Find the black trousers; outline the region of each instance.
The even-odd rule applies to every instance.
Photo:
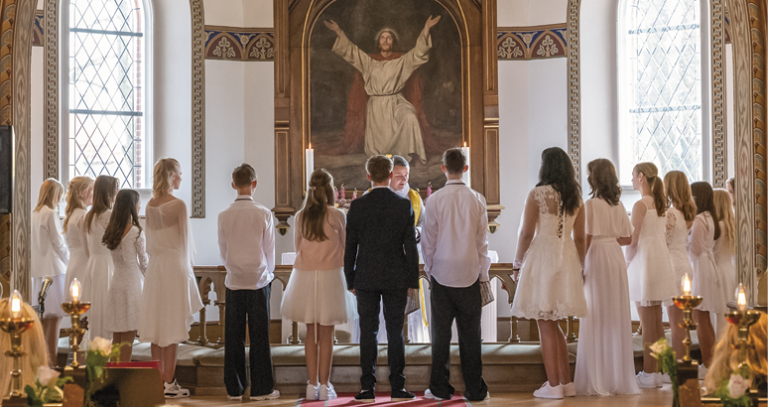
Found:
[[[459,337],[460,360],[462,373],[466,389],[464,396],[471,401],[479,401],[485,398],[487,391],[487,386],[482,377],[481,342],[481,325],[482,303],[479,280],[470,286],[463,288],[454,288],[441,285],[435,279],[431,277],[431,314],[432,356],[432,368],[429,388],[432,393],[438,397],[448,399],[453,395],[455,389],[449,384],[450,370],[450,345],[453,321],[456,320]]]
[[[382,302],[388,341],[388,363],[390,371],[389,382],[393,390],[403,389],[405,381],[404,370],[405,360],[404,338],[402,333],[404,322],[404,313],[407,300],[407,289],[389,290],[366,291],[356,290],[356,295],[360,326],[360,362],[362,371],[361,382],[362,390],[375,389],[376,380],[374,376],[377,364],[378,344],[377,338],[379,327],[380,302]]]
[[[245,346],[246,328],[246,320],[248,327],[250,339],[249,361],[251,385],[250,396],[262,396],[274,392],[274,381],[269,337],[271,284],[259,290],[226,290],[225,327],[225,365],[224,380],[228,395],[233,396],[242,396],[249,383],[246,370]]]

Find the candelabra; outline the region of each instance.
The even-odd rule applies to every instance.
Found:
[[[739,360],[741,361],[739,367],[740,370],[745,367],[748,359],[747,354],[750,327],[758,321],[760,317],[760,312],[753,310],[748,310],[747,305],[746,292],[743,286],[740,284],[737,294],[737,310],[726,313],[725,317],[728,322],[738,327],[738,344],[733,347],[739,350]]]
[[[690,348],[692,343],[690,331],[695,330],[697,326],[692,317],[692,310],[701,304],[703,297],[699,296],[694,296],[690,294],[691,288],[691,283],[688,275],[686,274],[683,280],[683,295],[672,297],[674,304],[683,311],[684,320],[680,327],[685,329],[686,333],[686,337],[683,341],[685,348],[685,354],[682,360],[685,364],[692,365],[692,359],[690,356]]]
[[[33,319],[21,317],[21,311],[23,302],[18,291],[14,291],[10,301],[11,309],[11,317],[0,319],[0,328],[11,336],[11,351],[6,351],[5,356],[13,358],[13,369],[11,373],[12,380],[12,384],[10,396],[13,400],[23,397],[21,386],[21,375],[20,358],[26,355],[22,349],[21,335],[26,331],[33,326]]]
[[[88,302],[80,302],[79,300],[81,289],[79,281],[75,278],[71,285],[70,291],[72,299],[71,302],[61,304],[62,309],[71,316],[71,327],[65,331],[69,336],[71,349],[73,353],[72,363],[64,369],[68,370],[77,369],[80,365],[78,361],[77,354],[79,350],[79,342],[82,335],[84,335],[87,329],[81,325],[81,315],[89,310],[91,304]]]

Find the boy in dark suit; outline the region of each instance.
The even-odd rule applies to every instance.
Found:
[[[375,402],[375,376],[380,305],[383,301],[385,323],[388,334],[388,362],[390,370],[391,400],[396,401],[412,400],[416,396],[404,388],[405,377],[403,373],[405,362],[403,328],[408,292],[419,287],[419,264],[414,225],[415,221],[413,208],[409,200],[398,196],[388,188],[392,178],[393,161],[385,156],[378,155],[369,158],[366,164],[366,171],[372,184],[371,192],[353,201],[347,215],[345,262],[345,274],[349,290],[356,295],[360,324],[361,392],[354,398],[361,402]]]

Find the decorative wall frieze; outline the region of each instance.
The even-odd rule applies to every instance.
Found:
[[[518,60],[547,59],[567,56],[567,23],[553,25],[529,27],[499,27],[497,34],[497,52],[499,60]]]
[[[580,65],[580,12],[581,0],[569,0],[567,11],[567,36],[568,40],[567,63],[568,71],[567,75],[568,85],[568,138],[567,143],[569,157],[571,158],[576,174],[577,179],[581,180],[581,90],[580,86],[581,82]]]
[[[211,60],[257,61],[273,61],[275,49],[274,32],[272,28],[240,28],[213,26],[205,26],[206,37],[205,50],[205,58]]]
[[[710,0],[711,43],[710,62],[712,68],[711,73],[711,113],[712,153],[713,183],[714,188],[725,188],[727,173],[727,153],[726,130],[725,95],[725,25],[724,0]]]
[[[205,114],[205,55],[207,38],[204,23],[204,5],[203,0],[190,0],[192,36],[192,119],[192,138],[191,142],[192,148],[192,199],[191,218],[206,218],[206,196],[205,175],[206,171]]]

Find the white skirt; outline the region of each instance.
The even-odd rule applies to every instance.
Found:
[[[60,275],[52,276],[53,283],[48,290],[45,302],[45,310],[43,318],[59,318],[67,316],[66,312],[62,309],[61,304],[69,301],[67,293],[68,291],[65,287],[66,277],[65,273]],[[32,277],[32,301],[28,301],[33,305],[38,305],[37,301],[42,287],[43,277]]]
[[[335,268],[337,269],[308,271],[294,269],[284,292],[281,309],[283,318],[295,322],[310,324],[316,323],[325,326],[333,326],[345,323],[356,318],[356,302],[354,296],[347,289],[343,268]]]

